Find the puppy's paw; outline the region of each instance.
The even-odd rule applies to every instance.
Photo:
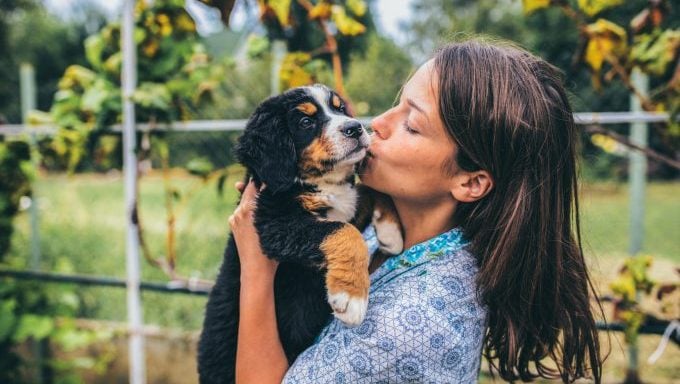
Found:
[[[332,308],[335,316],[349,326],[359,325],[365,317],[368,303],[368,294],[370,282],[368,271],[368,249],[359,231],[350,224],[345,224],[327,237],[321,245],[321,249],[325,257],[326,267],[326,287],[328,295],[328,301]]]
[[[404,243],[399,223],[396,218],[392,217],[394,215],[383,215],[379,209],[374,209],[373,218],[372,222],[375,228],[380,250],[391,255],[397,255],[403,251]]]
[[[366,315],[368,304],[367,297],[350,296],[347,292],[341,291],[342,292],[328,294],[328,301],[333,309],[333,315],[347,325],[353,327],[360,325]]]

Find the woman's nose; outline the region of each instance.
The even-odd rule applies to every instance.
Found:
[[[388,123],[388,115],[389,111],[387,111],[382,114],[374,118],[371,122],[371,128],[376,136],[383,140],[387,138],[389,134]]]

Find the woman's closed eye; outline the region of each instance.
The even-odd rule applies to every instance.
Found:
[[[414,135],[419,134],[419,131],[411,126],[409,124],[407,120],[405,120],[403,124],[404,129],[410,134]]]

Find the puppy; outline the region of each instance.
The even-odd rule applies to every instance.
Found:
[[[371,222],[375,225],[381,251],[392,254],[400,253],[404,245],[398,219],[389,197],[355,184],[355,170],[367,152],[371,140],[360,123],[348,115],[344,101],[334,91],[320,85],[293,89],[264,101],[250,118],[236,148],[237,157],[247,170],[246,180],[252,177],[258,186],[265,184],[258,197],[254,218],[263,251],[267,256],[280,262],[274,282],[277,323],[281,342],[290,363],[313,342],[332,314],[348,325],[355,326],[362,322],[367,311],[369,280],[368,272],[369,254],[359,230]],[[234,378],[239,312],[240,266],[233,235],[229,240],[220,271],[207,303],[202,334],[199,343],[198,368],[200,383],[232,383]]]

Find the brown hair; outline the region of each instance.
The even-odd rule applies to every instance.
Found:
[[[478,282],[480,294],[489,311],[489,327],[484,340],[484,353],[494,372],[504,379],[528,381],[536,377],[559,378],[565,383],[591,375],[599,384],[602,365],[597,331],[591,308],[591,299],[594,292],[585,264],[581,245],[577,191],[576,150],[578,135],[568,100],[555,67],[521,49],[506,43],[488,43],[476,39],[446,46],[438,51],[434,59],[439,88],[439,109],[449,134],[457,144],[456,163],[465,171],[487,170],[494,180],[494,189],[480,201],[458,205],[454,219],[464,229],[479,264]],[[555,368],[545,363],[546,357],[555,362]]]

